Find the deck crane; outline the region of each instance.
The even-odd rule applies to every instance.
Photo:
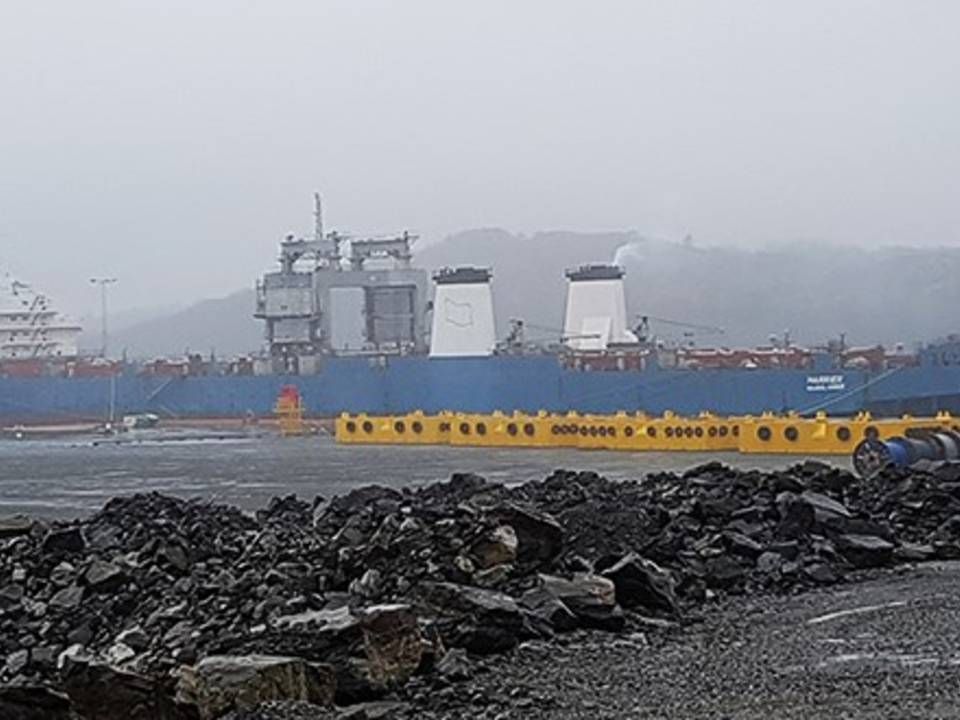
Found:
[[[527,322],[519,318],[510,318],[510,330],[506,342],[511,343],[522,342],[525,338],[525,329],[538,330],[557,337],[560,342],[564,342],[571,339],[592,338],[600,337],[600,335],[595,333],[587,334],[565,334],[563,329],[555,327],[535,324]]]
[[[652,341],[650,326],[651,321],[666,325],[669,325],[687,329],[684,333],[684,337],[693,337],[693,330],[704,334],[715,335],[722,335],[726,333],[723,327],[691,323],[649,315],[643,315],[639,317],[639,322],[634,329],[635,334],[641,343],[647,343]]]
[[[592,339],[600,336],[596,334],[585,334],[565,335],[562,329],[555,327],[530,323],[518,318],[510,318],[510,330],[504,342],[505,347],[518,349],[526,344],[526,330],[540,331],[556,338],[561,344],[573,339]],[[693,331],[713,335],[722,335],[726,332],[723,327],[691,323],[648,315],[644,315],[639,317],[639,322],[633,331],[641,344],[652,343],[650,328],[651,321],[666,325],[686,328],[685,337],[693,337]]]

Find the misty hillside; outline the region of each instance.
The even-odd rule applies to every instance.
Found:
[[[565,285],[563,269],[587,262],[616,262],[625,267],[629,318],[645,315],[683,323],[723,329],[723,334],[652,321],[653,332],[679,342],[691,330],[698,345],[753,345],[766,343],[770,335],[787,331],[800,344],[815,345],[845,333],[849,344],[912,344],[960,331],[960,323],[952,309],[960,306],[960,248],[881,248],[868,250],[803,243],[757,250],[699,247],[692,243],[646,239],[631,233],[585,234],[557,232],[521,237],[498,230],[464,231],[419,255],[420,262],[431,269],[446,264],[468,263],[492,266],[497,320],[502,337],[512,316],[550,329],[562,326]],[[527,334],[547,338],[547,331]]]
[[[111,339],[122,337],[127,329],[146,324],[155,320],[176,314],[185,308],[178,306],[158,306],[146,308],[123,309],[109,314]],[[79,339],[79,346],[82,352],[92,354],[98,352],[102,342],[101,325],[101,317],[98,313],[82,316],[78,320],[83,329]],[[121,352],[122,347],[118,345],[116,349]]]
[[[960,322],[953,311],[960,299],[960,249],[934,248],[921,249],[883,248],[868,250],[799,243],[786,247],[750,251],[726,248],[701,249],[688,245],[657,242],[639,242],[620,254],[628,273],[628,304],[633,312],[725,327],[726,335],[703,337],[701,344],[758,344],[772,334],[790,330],[791,337],[802,344],[814,345],[845,332],[849,344],[908,344],[926,341],[960,330]]]
[[[177,312],[138,323],[112,333],[110,343],[115,355],[124,350],[131,358],[149,358],[184,354],[188,351],[208,355],[212,352],[223,358],[257,350],[263,342],[263,326],[252,315],[255,300],[253,287],[230,294],[225,298],[203,300]]]
[[[495,308],[501,337],[506,333],[509,318],[522,317],[528,322],[528,338],[557,339],[562,321],[565,286],[563,270],[588,262],[608,262],[615,258],[627,269],[628,312],[633,317],[643,314],[676,321],[724,328],[725,334],[695,332],[698,344],[764,344],[770,334],[789,330],[795,342],[814,345],[845,332],[850,344],[903,342],[909,345],[960,330],[954,311],[960,304],[960,249],[848,249],[800,243],[771,249],[701,248],[693,244],[644,239],[632,233],[586,233],[553,232],[522,236],[495,229],[464,231],[418,253],[416,263],[430,270],[449,265],[469,264],[492,267]],[[262,328],[252,317],[253,291],[244,290],[222,299],[204,301],[172,315],[142,323],[115,334],[112,345],[136,356],[182,353],[184,349],[230,355],[258,348],[262,342]],[[681,340],[684,327],[653,321],[654,332]]]

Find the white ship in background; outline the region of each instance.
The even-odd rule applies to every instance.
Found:
[[[59,311],[47,296],[34,290],[30,285],[17,279],[8,272],[0,271],[0,360],[35,360],[61,358],[68,359],[77,357],[81,326]]]

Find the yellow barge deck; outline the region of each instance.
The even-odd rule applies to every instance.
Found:
[[[397,416],[341,415],[335,422],[335,436],[338,443],[364,445],[441,445],[483,447],[572,448],[595,450],[690,452],[735,452],[747,454],[846,455],[851,453],[860,441],[869,437],[885,439],[919,429],[947,429],[960,432],[958,419],[945,412],[931,417],[872,418],[867,412],[850,417],[830,417],[823,413],[810,417],[766,413],[759,416],[721,417],[706,413],[693,417],[684,417],[670,413],[654,417],[639,413],[619,413],[611,415],[494,413],[488,414],[443,413],[431,415],[416,412]]]

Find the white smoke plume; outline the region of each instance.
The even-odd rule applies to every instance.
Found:
[[[612,264],[624,267],[628,261],[631,263],[638,263],[643,260],[643,241],[632,241],[621,245],[615,250],[612,261]]]

